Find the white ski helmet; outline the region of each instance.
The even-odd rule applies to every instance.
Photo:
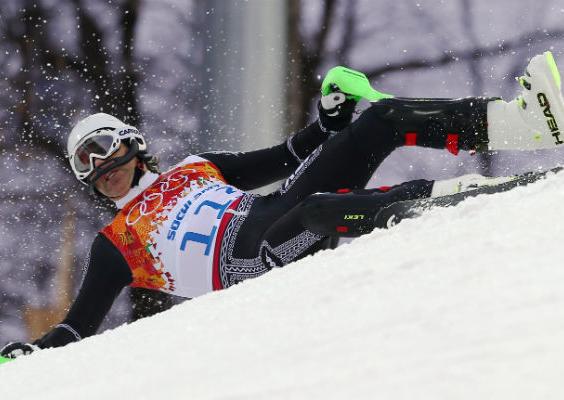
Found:
[[[126,124],[117,118],[105,113],[98,113],[89,116],[78,122],[72,130],[67,142],[67,149],[70,165],[76,177],[84,184],[92,183],[102,175],[112,169],[129,161],[137,154],[146,152],[147,148],[146,141],[136,128]],[[104,168],[105,163],[97,169],[94,164],[94,158],[105,160],[118,150],[123,140],[128,145],[129,151],[125,156],[112,159],[113,163]],[[93,175],[93,172],[101,167],[104,169]]]

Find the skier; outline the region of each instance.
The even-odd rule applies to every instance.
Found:
[[[154,159],[148,152],[146,140],[138,130],[107,114],[94,114],[80,121],[73,129],[68,140],[69,162],[77,178],[99,195],[114,201],[119,211],[111,223],[102,229],[94,239],[81,289],[66,318],[34,343],[9,343],[0,353],[4,357],[15,358],[41,348],[59,347],[94,334],[120,291],[126,286],[147,288],[190,298],[228,287],[294,261],[326,247],[327,238],[336,234],[358,235],[371,229],[342,223],[342,212],[359,208],[377,210],[397,201],[443,196],[466,190],[506,183],[511,179],[493,180],[475,175],[462,177],[454,181],[412,181],[387,189],[362,190],[380,163],[395,149],[406,144],[445,149],[455,154],[460,150],[553,148],[563,143],[559,128],[564,122],[564,103],[560,90],[560,78],[551,54],[547,52],[533,58],[520,82],[523,87],[522,95],[509,103],[496,98],[422,99],[387,98],[375,103],[350,124],[357,99],[340,91],[345,85],[341,82],[323,96],[319,104],[319,119],[278,146],[244,153],[212,152],[190,156],[160,175]],[[286,182],[276,191],[264,197],[244,192],[286,178]],[[340,221],[326,223],[336,214]]]

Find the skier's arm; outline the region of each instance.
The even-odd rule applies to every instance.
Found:
[[[62,322],[41,338],[33,343],[41,348],[59,347],[95,334],[120,291],[132,281],[131,273],[123,257],[111,242],[103,234],[98,234],[93,243],[83,282],[79,292],[67,316]]]
[[[305,159],[320,145],[328,139],[331,134],[337,133],[346,128],[351,122],[357,100],[349,99],[341,93],[331,93],[322,97],[318,104],[319,119],[290,137],[283,143],[270,148],[247,152],[232,153],[223,152],[206,153],[199,155],[214,163],[221,171],[228,182],[244,190],[251,190],[272,183],[289,176],[299,165]]]
[[[269,148],[246,152],[212,152],[200,154],[200,156],[214,163],[221,171],[227,182],[244,190],[249,190],[269,184],[289,176],[306,157],[330,136],[324,132],[316,121],[289,138],[283,143]]]

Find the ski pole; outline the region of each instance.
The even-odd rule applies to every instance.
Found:
[[[7,362],[12,361],[13,359],[2,357],[0,355],[0,365]]]

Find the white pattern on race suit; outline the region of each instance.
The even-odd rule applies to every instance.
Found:
[[[126,217],[126,223],[129,227],[136,223],[144,216],[150,215],[159,209],[162,203],[163,199],[162,193],[176,189],[186,184],[189,179],[189,175],[181,175],[182,172],[198,172],[191,168],[184,168],[172,174],[164,181],[160,183],[160,187],[158,192],[148,193],[150,194],[143,193],[143,198],[130,209]],[[132,214],[138,211],[138,215],[132,221]]]

